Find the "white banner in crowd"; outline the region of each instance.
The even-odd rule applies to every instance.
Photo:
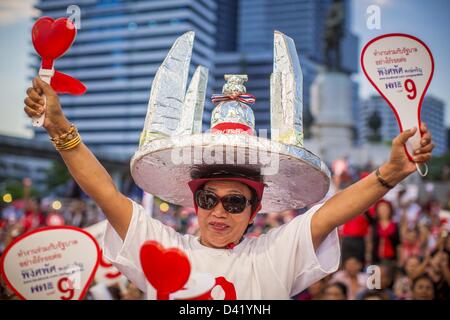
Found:
[[[439,215],[442,225],[443,223],[444,229],[447,233],[450,232],[450,211],[448,210],[440,210]]]
[[[361,62],[362,68],[367,78],[380,94],[388,103],[395,115],[401,132],[415,127],[419,128],[421,122],[420,117],[420,113],[423,100],[432,78],[434,70],[434,61],[430,50],[420,39],[406,34],[387,34],[378,37],[372,40],[363,48],[361,56]],[[408,142],[406,146],[408,157],[412,160],[413,150],[419,147],[421,134],[419,129],[415,134]]]
[[[154,196],[144,191],[143,194],[142,201],[142,205],[150,217],[154,216],[153,215]]]
[[[15,293],[19,298],[27,300],[81,300],[85,295],[97,269],[100,259],[100,249],[95,238],[80,228],[66,226],[40,228],[20,236],[7,247],[0,261],[0,271],[6,283]]]
[[[96,273],[95,278],[96,283],[102,283],[108,286],[118,283],[122,287],[128,282],[127,278],[116,268],[101,254],[99,266]],[[107,219],[99,222],[84,229],[86,231],[96,238],[97,241],[100,245],[106,229]]]

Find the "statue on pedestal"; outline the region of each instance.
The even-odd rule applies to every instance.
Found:
[[[341,70],[341,60],[340,43],[343,37],[344,33],[344,21],[345,17],[344,4],[341,0],[334,0],[326,19],[325,24],[324,40],[325,44],[325,63],[328,69],[333,71],[337,71]]]

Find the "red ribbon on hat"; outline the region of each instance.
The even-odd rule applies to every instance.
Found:
[[[212,133],[216,133],[239,134],[244,133],[248,134],[253,135],[253,129],[249,126],[241,123],[229,122],[223,122],[218,124],[211,128]],[[238,101],[250,107],[256,100],[255,96],[245,93],[241,93],[243,94],[229,95],[213,94],[211,98],[212,102],[217,105],[221,102],[232,101]]]
[[[211,98],[211,101],[215,104],[217,104],[221,102],[233,100],[241,102],[249,106],[255,103],[256,99],[255,96],[246,93],[246,94],[231,95],[227,95],[213,94]]]
[[[34,23],[32,30],[32,40],[35,50],[42,57],[40,72],[45,70],[47,75],[49,71],[52,71],[50,86],[58,93],[67,93],[75,95],[80,95],[86,92],[86,87],[81,81],[61,72],[54,70],[54,61],[65,53],[70,47],[75,39],[77,31],[72,21],[66,18],[60,18],[56,20],[49,17],[42,17]]]

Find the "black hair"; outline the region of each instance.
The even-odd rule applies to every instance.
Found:
[[[375,211],[375,216],[376,220],[379,220],[379,216],[378,209],[379,208],[381,204],[386,204],[388,207],[390,212],[389,213],[389,219],[393,219],[392,218],[395,213],[395,210],[391,202],[387,200],[383,199],[380,199],[375,205],[374,207]]]
[[[383,268],[386,270],[386,275],[390,278],[390,282],[388,283],[387,288],[393,289],[392,288],[394,284],[395,277],[397,270],[396,265],[387,261],[383,263],[382,263],[379,265],[380,269]]]
[[[260,171],[242,167],[225,165],[213,165],[209,166],[195,166],[192,168],[190,173],[191,179],[216,178],[228,178],[233,177],[240,178],[244,178],[258,182],[263,182],[263,178]]]
[[[359,263],[364,264],[361,258],[356,255],[349,255],[343,260],[343,264],[344,263],[349,260],[352,259],[354,259],[358,261]]]
[[[252,213],[254,213],[257,208],[259,203],[260,203],[261,199],[259,199],[257,193],[255,189],[247,185],[251,192],[251,203]]]
[[[435,248],[435,249],[431,251],[430,256],[430,257],[434,257],[437,254],[441,252],[445,253],[450,256],[450,252],[449,252],[445,249],[442,250],[438,248]]]
[[[382,299],[383,300],[388,300],[386,296],[382,291],[376,290],[368,290],[364,292],[361,297],[361,300],[365,300],[370,297],[378,297]]]
[[[336,287],[343,293],[346,298],[348,297],[348,291],[347,286],[343,283],[338,281],[327,285],[323,290],[325,292],[328,288],[332,287]]]
[[[418,281],[423,279],[427,280],[431,282],[434,293],[436,293],[436,288],[434,283],[432,279],[428,274],[424,273],[414,279],[411,285],[411,290],[413,290],[417,284]]]
[[[249,186],[247,186],[250,190],[252,195],[251,202],[251,210],[252,216],[255,211],[256,211],[257,207],[260,202],[260,199],[258,199],[257,193],[255,189]],[[253,226],[253,220],[252,222],[248,224],[244,232],[244,234],[248,234],[247,233]]]

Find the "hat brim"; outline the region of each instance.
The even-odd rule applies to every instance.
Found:
[[[193,171],[200,170],[214,166],[228,167],[232,170],[237,167],[253,172],[257,172],[263,177],[263,181],[266,185],[262,202],[262,212],[281,211],[302,208],[320,201],[327,193],[330,183],[330,173],[326,165],[314,154],[303,148],[287,145],[263,138],[242,134],[217,134],[204,133],[200,134],[169,137],[152,141],[143,146],[136,152],[131,161],[131,174],[136,184],[145,191],[173,204],[193,207],[192,196],[188,183],[193,179]]]

